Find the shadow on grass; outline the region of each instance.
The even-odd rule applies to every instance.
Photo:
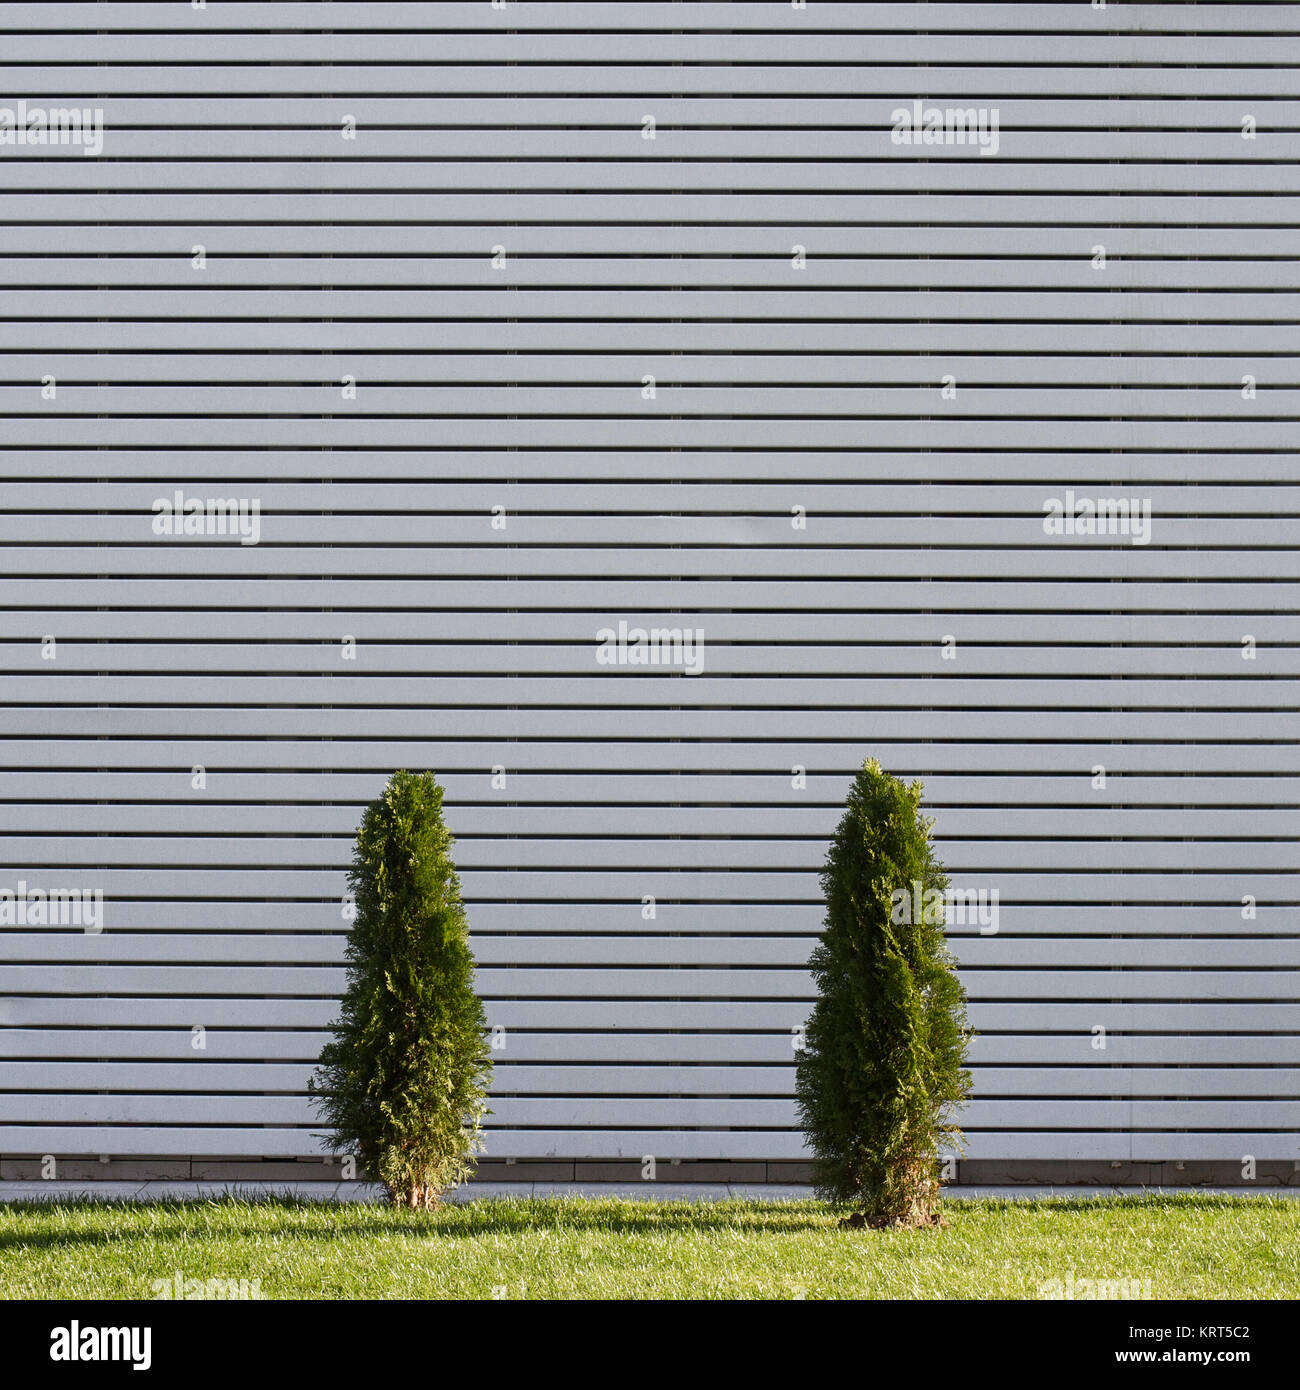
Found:
[[[329,1203],[283,1195],[251,1199],[228,1195],[215,1198],[150,1201],[26,1201],[0,1204],[0,1222],[15,1223],[22,1229],[0,1229],[0,1251],[184,1240],[191,1244],[267,1237],[304,1242],[389,1238],[453,1241],[545,1231],[623,1235],[731,1233],[753,1235],[839,1232],[848,1240],[880,1240],[881,1232],[840,1230],[837,1211],[810,1198],[786,1202],[752,1202],[741,1199],[702,1201],[596,1198],[482,1198],[466,1204],[448,1204],[432,1212],[415,1212],[367,1203]],[[1266,1193],[1244,1197],[1188,1193],[1147,1196],[960,1199],[944,1206],[952,1226],[1010,1216],[1131,1214],[1137,1211],[1173,1215],[1258,1205]]]
[[[289,1197],[248,1201],[225,1197],[214,1200],[143,1202],[18,1202],[0,1205],[0,1220],[18,1218],[24,1229],[0,1229],[0,1250],[140,1242],[219,1242],[274,1235],[287,1242],[386,1238],[459,1240],[541,1231],[602,1232],[614,1235],[724,1232],[795,1232],[834,1229],[835,1213],[808,1203],[789,1203],[789,1208],[740,1202],[702,1203],[565,1199],[489,1198],[420,1213],[370,1204],[303,1201]]]

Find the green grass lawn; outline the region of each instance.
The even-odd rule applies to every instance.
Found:
[[[1087,1297],[1086,1280],[1126,1280],[1129,1297],[1293,1299],[1300,1294],[1300,1200],[1179,1195],[1147,1198],[949,1201],[947,1229],[904,1232],[842,1231],[827,1208],[813,1202],[688,1202],[569,1198],[484,1200],[431,1213],[408,1213],[370,1205],[234,1199],[143,1204],[27,1203],[0,1205],[0,1290],[6,1298],[153,1298],[156,1281],[195,1280],[256,1281],[261,1298],[891,1298],[1038,1299],[1047,1287]]]

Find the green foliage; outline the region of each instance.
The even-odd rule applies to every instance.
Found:
[[[953,1116],[968,1094],[966,998],[945,940],[940,897],[949,883],[930,841],[932,822],[920,816],[921,782],[905,785],[873,760],[866,761],[853,784],[821,877],[827,908],[824,930],[809,962],[820,991],[797,1067],[796,1087],[801,1119],[814,1156],[817,1191],[830,1201],[854,1207],[871,1224],[926,1224],[938,1218],[941,1143],[960,1152],[961,1138]],[[932,909],[916,913],[918,900]]]
[[[473,988],[474,964],[458,879],[450,853],[453,839],[442,818],[443,791],[432,775],[398,771],[365,813],[358,832],[349,880],[357,911],[347,942],[348,982],[332,1041],[325,1046],[310,1088],[335,1152],[354,1154],[370,1176],[384,1183],[393,1201],[411,1207],[428,1207],[469,1174],[477,1148],[492,1064],[482,1005]]]

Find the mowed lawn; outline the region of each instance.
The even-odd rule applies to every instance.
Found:
[[[0,1290],[5,1298],[153,1298],[164,1280],[171,1294],[237,1292],[273,1299],[493,1298],[530,1299],[896,1298],[1035,1299],[1054,1293],[1088,1298],[1103,1279],[1129,1297],[1292,1299],[1300,1295],[1300,1201],[1288,1198],[1179,1195],[1148,1198],[948,1201],[948,1229],[885,1233],[842,1229],[829,1209],[815,1202],[693,1202],[567,1198],[487,1199],[430,1213],[408,1213],[371,1205],[235,1199],[143,1204],[0,1204]]]

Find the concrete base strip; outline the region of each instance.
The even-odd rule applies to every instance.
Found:
[[[275,1197],[327,1202],[376,1202],[382,1197],[378,1185],[354,1182],[296,1182],[108,1181],[96,1182],[58,1181],[0,1181],[0,1202],[96,1200],[145,1202],[214,1200],[230,1196],[252,1201]],[[449,1194],[452,1201],[539,1197],[602,1198],[625,1200],[692,1201],[741,1199],[753,1201],[808,1201],[815,1196],[808,1185],[743,1184],[595,1183],[539,1182],[508,1183],[477,1182]],[[1300,1195],[1300,1187],[1264,1186],[1256,1189],[1216,1187],[1142,1188],[1068,1185],[979,1186],[953,1186],[945,1192],[945,1200],[991,1199],[1026,1200],[1127,1196],[1216,1195],[1243,1197]]]

